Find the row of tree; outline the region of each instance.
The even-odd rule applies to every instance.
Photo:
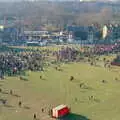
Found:
[[[72,2],[53,2],[43,1],[45,2],[37,1],[24,1],[20,2],[12,2],[0,3],[0,13],[1,19],[4,19],[4,16],[12,16],[17,19],[13,21],[18,25],[23,25],[27,28],[28,27],[30,27],[30,29],[36,29],[39,25],[53,26],[56,28],[64,28],[67,24],[71,25],[71,24],[75,23],[78,25],[89,25],[96,22],[101,24],[105,24],[106,23],[110,20],[113,20],[114,13],[112,5],[110,5],[106,3],[92,2],[88,3]],[[119,12],[118,14],[115,16],[119,16]]]

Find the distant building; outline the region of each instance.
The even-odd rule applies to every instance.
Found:
[[[1,34],[2,38],[2,41],[5,42],[9,42],[18,40],[19,32],[19,30],[17,28],[13,27],[5,27],[3,31],[2,32],[2,36]]]
[[[113,34],[113,39],[116,41],[120,39],[120,25],[115,25],[114,27],[113,25],[112,36]]]
[[[119,40],[120,38],[120,25],[118,24],[110,25],[112,24],[108,25],[107,26],[108,30],[107,37],[108,39],[114,42]]]
[[[24,36],[23,34],[24,38],[27,40],[31,40],[29,41],[34,40],[40,40],[42,36],[43,37],[48,37],[49,35],[48,36],[48,31],[24,31],[24,34],[23,32]]]
[[[16,17],[14,16],[2,16],[4,17],[0,17],[0,24],[7,26],[10,26],[15,25],[16,19]]]
[[[78,40],[87,40],[88,38],[88,27],[80,26],[68,26],[67,30],[70,34],[71,32],[73,36],[73,39]]]
[[[98,0],[96,0],[80,0],[80,2],[94,2]]]

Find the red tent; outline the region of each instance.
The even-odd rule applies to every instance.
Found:
[[[62,117],[68,114],[69,114],[70,110],[66,105],[60,105],[52,109],[52,117],[57,118]]]

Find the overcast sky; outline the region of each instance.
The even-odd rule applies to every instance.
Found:
[[[46,0],[46,1],[112,1],[115,2],[115,1],[120,1],[120,0]],[[9,1],[9,2],[13,2],[13,1],[35,1],[35,0],[0,0],[0,1],[5,2]],[[39,1],[45,1],[45,0],[39,0]],[[37,1],[38,1],[38,0]]]

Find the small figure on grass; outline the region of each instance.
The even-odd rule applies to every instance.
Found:
[[[75,96],[75,102],[79,101],[78,100]]]
[[[107,83],[107,81],[106,80],[102,80],[102,83]]]
[[[70,76],[70,81],[73,81],[74,80],[74,76]]]
[[[89,96],[89,100],[91,100],[99,103],[100,101],[101,100],[97,99],[93,96]]]
[[[19,79],[22,80],[22,77],[20,75]]]
[[[47,80],[42,76],[40,76],[41,81],[42,80]]]
[[[85,83],[80,83],[80,88],[83,88],[84,84]]]
[[[106,58],[103,58],[104,63],[106,60]]]
[[[109,63],[108,66],[109,70],[111,67],[111,65]]]
[[[37,116],[34,112],[33,119],[37,119]]]
[[[116,76],[115,81],[118,81],[118,78]]]
[[[2,89],[0,87],[0,92],[2,92]]]
[[[89,100],[94,100],[94,96],[89,96]]]
[[[3,100],[3,105],[6,105],[7,101],[8,100]]]
[[[92,60],[88,59],[88,63],[89,62]]]
[[[49,109],[48,114],[50,116],[52,116],[52,109]]]
[[[42,113],[44,112],[44,108],[41,109]]]
[[[90,65],[93,66],[94,64],[95,63],[91,62]]]
[[[99,61],[99,58],[96,58],[96,61]]]
[[[55,67],[56,70],[58,70],[58,67]]]
[[[42,79],[42,76],[40,74],[40,79]]]
[[[10,91],[10,95],[13,95],[13,91],[11,89]]]
[[[21,106],[22,108],[22,102],[20,100],[18,104],[20,108]]]
[[[64,70],[59,67],[56,67],[54,68],[58,71],[62,71]]]

